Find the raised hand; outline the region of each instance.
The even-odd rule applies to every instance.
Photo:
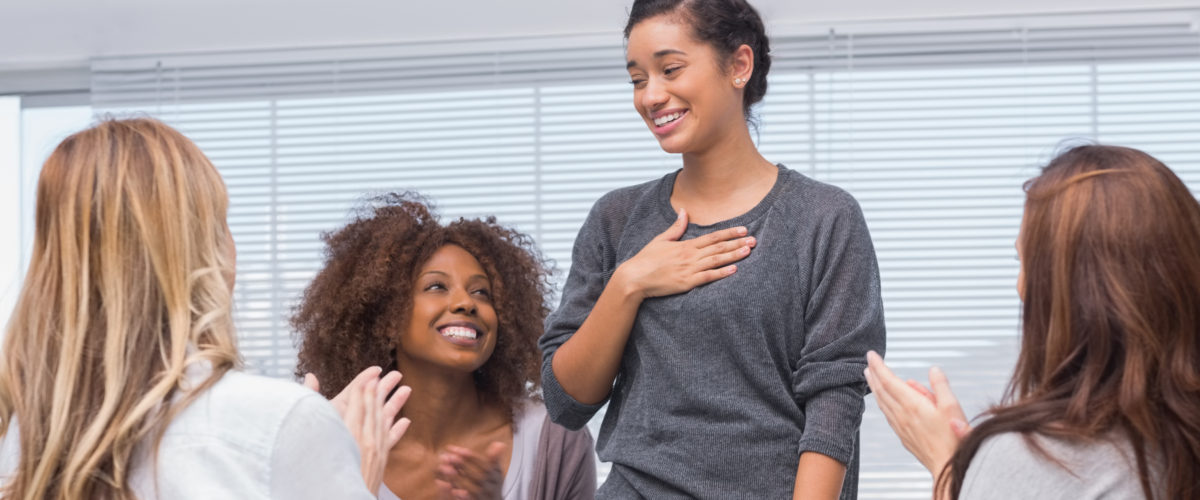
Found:
[[[653,239],[634,256],[619,266],[614,274],[618,274],[637,291],[642,298],[665,296],[685,292],[697,286],[729,276],[736,271],[735,262],[745,258],[756,244],[755,237],[746,237],[747,229],[741,226],[715,231],[690,240],[679,241],[687,227],[687,213],[680,209],[677,220],[665,231]]]
[[[935,477],[940,473],[956,449],[960,440],[969,430],[966,424],[966,418],[945,377],[938,368],[931,370],[931,392],[913,381],[905,383],[890,370],[879,355],[872,351],[868,353],[868,367],[864,373],[882,412],[902,443]]]
[[[359,447],[363,477],[369,491],[378,491],[386,465],[388,453],[402,437],[411,422],[406,418],[395,419],[411,393],[411,388],[404,386],[392,393],[392,389],[398,385],[402,377],[398,371],[391,371],[380,380],[379,375],[382,370],[378,367],[369,367],[353,379],[331,402],[347,426]],[[311,373],[305,375],[304,386],[319,392],[319,380]]]
[[[502,498],[501,490],[503,483],[502,460],[507,448],[503,443],[493,442],[488,447],[484,455],[480,455],[466,448],[450,445],[441,457],[441,462],[437,468],[435,482],[438,487],[440,497],[445,500],[498,500]]]

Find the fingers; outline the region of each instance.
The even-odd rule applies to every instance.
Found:
[[[411,420],[407,418],[401,418],[394,423],[389,431],[388,436],[387,448],[390,449],[394,447],[404,435],[411,424]]]
[[[950,426],[956,438],[961,439],[965,438],[969,434],[971,429],[968,423],[965,420],[953,419],[950,422]]]
[[[906,380],[907,385],[915,390],[932,402],[936,404],[936,398],[935,394],[928,389],[918,381],[911,379]]]
[[[942,370],[935,366],[930,368],[929,374],[930,384],[933,391],[938,401],[957,401],[950,387],[948,379]]]
[[[738,251],[743,248],[753,248],[757,243],[755,237],[749,236],[719,242],[700,248],[699,255],[704,257]]]
[[[704,248],[722,242],[745,236],[748,234],[747,228],[742,226],[735,227],[714,231],[691,240],[690,243],[696,248]]]
[[[383,402],[381,397],[376,396],[378,384],[377,380],[372,379],[367,382],[363,389],[363,400],[364,410],[363,427],[364,435],[368,443],[376,444],[382,441],[382,421],[380,411]]]
[[[395,419],[411,394],[411,388],[407,386],[402,386],[394,392],[384,405],[384,416],[390,421]]]
[[[377,379],[382,370],[379,366],[373,366],[365,369],[361,372],[344,387],[334,399],[335,403],[346,400],[356,389],[361,390],[361,385],[365,383],[369,380]]]
[[[690,282],[691,288],[729,276],[735,273],[737,269],[737,265],[730,265],[717,269],[712,269],[705,271],[701,271],[693,276],[693,281],[691,284]]]
[[[353,383],[341,392],[338,397],[344,397],[344,402],[346,405],[343,419],[357,442],[362,443],[362,425],[365,414],[364,412],[365,406],[363,402],[364,397],[364,393],[361,386],[355,386]]]
[[[320,393],[320,387],[319,382],[316,376],[311,373],[306,373],[304,377],[303,384],[306,387],[316,392]]]
[[[713,255],[704,258],[699,261],[701,269],[715,269],[737,261],[742,259],[749,255],[751,247],[747,246],[740,246],[731,251]]]
[[[655,240],[666,241],[674,241],[679,239],[686,231],[688,223],[688,218],[685,210],[679,209],[676,221],[666,230],[653,239]]]

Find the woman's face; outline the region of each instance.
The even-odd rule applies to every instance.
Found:
[[[741,83],[734,84],[735,75],[723,67],[723,59],[711,45],[695,40],[688,25],[670,16],[663,15],[647,19],[634,26],[630,33],[627,48],[627,67],[634,89],[634,106],[666,152],[671,153],[698,152],[708,147],[737,126],[744,126]]]
[[[413,291],[412,310],[407,330],[402,332],[396,359],[402,370],[416,363],[425,363],[470,373],[483,365],[493,353],[496,343],[498,320],[492,301],[490,280],[475,257],[460,246],[446,245],[437,250],[416,274]]]

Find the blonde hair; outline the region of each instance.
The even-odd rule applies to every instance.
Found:
[[[44,164],[37,191],[36,228],[32,258],[17,305],[7,329],[0,366],[0,430],[7,438],[14,419],[18,420],[20,461],[1,493],[5,499],[135,498],[126,481],[144,441],[155,451],[170,419],[239,362],[231,318],[231,241],[225,221],[228,198],[219,173],[195,145],[174,129],[152,119],[107,120],[64,139]],[[187,367],[198,364],[211,366],[211,375],[195,388],[182,385]]]

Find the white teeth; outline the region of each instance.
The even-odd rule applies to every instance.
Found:
[[[658,117],[654,119],[655,126],[662,126],[666,124],[674,121],[681,117],[683,113],[681,112],[678,112]]]
[[[475,339],[477,336],[477,332],[473,329],[467,327],[453,326],[440,329],[440,332],[443,336],[467,339]]]

